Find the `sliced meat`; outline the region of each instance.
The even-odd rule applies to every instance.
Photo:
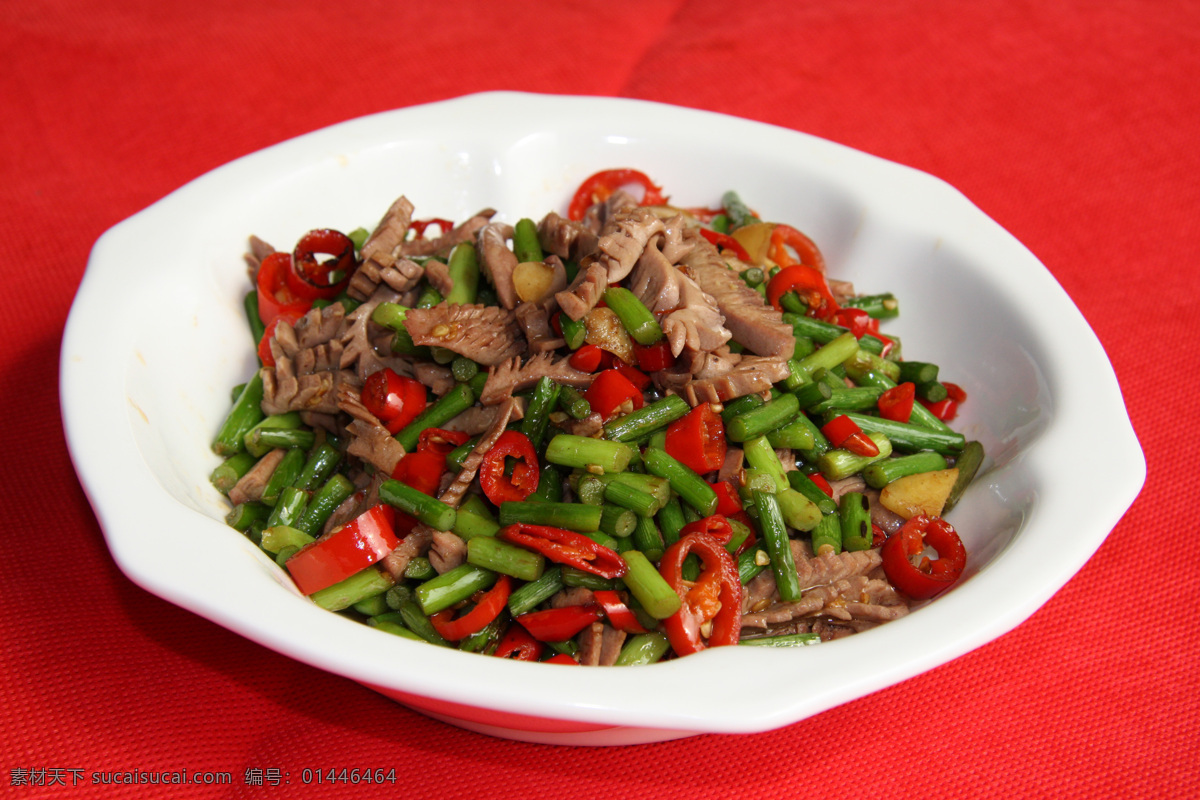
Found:
[[[624,279],[631,271],[645,249],[651,237],[664,231],[663,221],[652,211],[646,208],[636,207],[616,214],[603,226],[593,258],[605,268],[608,282],[615,283]]]
[[[491,367],[479,399],[480,403],[485,406],[495,405],[516,392],[522,392],[533,387],[543,377],[549,377],[558,384],[582,388],[590,385],[595,376],[579,370],[570,365],[568,356],[556,360],[552,353],[539,353],[524,361],[517,357]]]
[[[513,227],[506,224],[493,222],[482,226],[478,233],[477,246],[479,253],[481,270],[488,281],[495,289],[501,304],[509,310],[516,308],[518,300],[513,282],[513,273],[518,263],[517,258],[506,242],[513,236]]]
[[[527,301],[516,306],[514,314],[526,338],[528,352],[533,353],[552,352],[565,345],[565,340],[554,332],[550,324],[548,311],[544,305]]]
[[[450,305],[443,302],[431,308],[409,310],[404,325],[417,345],[441,346],[486,366],[496,365],[519,355],[526,350],[526,341],[513,313],[503,308],[475,304],[465,305]]]
[[[338,337],[342,345],[341,369],[353,368],[362,382],[373,373],[385,368],[391,368],[400,375],[408,376],[411,372],[408,359],[393,356],[390,352],[392,332],[372,321],[371,316],[379,305],[386,302],[393,303],[400,302],[402,296],[386,284],[376,288],[366,300],[344,318]],[[386,344],[381,347],[375,342],[380,339],[386,339]]]
[[[446,263],[432,258],[425,265],[424,275],[429,284],[444,297],[450,294],[454,286],[454,282],[449,273],[449,268]]]
[[[561,258],[578,263],[595,251],[598,243],[598,235],[580,223],[563,217],[554,212],[550,212],[538,224],[539,241],[544,251],[554,254]]]
[[[291,411],[311,411],[323,413],[337,413],[336,390],[340,381],[354,385],[359,382],[355,373],[343,370],[323,370],[306,373],[298,371],[292,358],[286,357],[281,351],[274,353],[278,348],[276,340],[272,340],[272,348],[276,362],[275,367],[267,367],[262,370],[264,396],[261,406],[265,414],[279,414]]]
[[[731,482],[736,486],[740,485],[743,471],[744,450],[734,447],[729,447],[726,451],[726,455],[722,465],[718,473],[718,480]]]
[[[578,634],[576,639],[578,646],[577,658],[580,664],[586,666],[610,666],[614,664],[626,637],[625,632],[620,631],[605,623],[595,622]]]
[[[653,313],[666,315],[660,321],[674,356],[678,357],[685,350],[710,352],[723,346],[733,336],[724,325],[724,319],[717,307],[715,299],[703,291],[698,284],[671,263],[658,247],[666,238],[659,234],[644,248],[631,274],[629,288]]]
[[[461,565],[466,562],[467,554],[467,544],[462,538],[453,532],[445,531],[433,531],[431,545],[427,555],[431,565],[440,574],[444,573]]]
[[[451,368],[431,362],[418,361],[413,364],[413,377],[432,391],[436,396],[440,397],[455,387],[457,382],[454,377]]]
[[[472,436],[480,434],[489,429],[501,411],[501,405],[492,406],[473,406],[452,419],[441,427],[447,430],[460,431]],[[515,402],[510,422],[524,419],[525,398],[513,398]]]
[[[714,246],[702,240],[686,255],[681,263],[702,289],[714,298],[718,309],[724,318],[724,325],[732,334],[733,339],[755,354],[780,358],[791,357],[795,346],[794,334],[790,326],[783,322],[781,313],[766,303],[762,296],[745,284],[736,273],[727,266]]]
[[[400,248],[404,241],[411,223],[413,206],[406,197],[402,196],[394,201],[360,250],[360,265],[347,286],[347,294],[358,300],[366,300],[380,284],[382,273],[394,267],[400,256]]]
[[[694,407],[702,403],[723,403],[745,395],[756,394],[770,389],[773,384],[784,379],[788,374],[787,362],[783,359],[754,356],[744,356],[729,371],[714,378],[687,382],[678,392]]]
[[[362,420],[353,420],[346,427],[350,438],[347,448],[348,453],[361,459],[389,476],[405,453],[404,448],[397,439],[388,432],[387,428],[379,424],[372,425]]]
[[[403,580],[405,571],[413,558],[425,555],[432,544],[434,531],[422,523],[417,523],[399,545],[380,561],[379,565],[397,581]]]
[[[556,425],[564,432],[573,435],[591,438],[597,437],[603,429],[603,419],[598,412],[593,412],[581,419],[567,418]]]
[[[585,211],[581,224],[586,228],[598,234],[602,231],[609,221],[619,214],[631,211],[638,207],[638,201],[633,195],[622,189],[616,189],[603,202],[595,203]]]
[[[573,606],[588,605],[594,603],[595,599],[593,591],[584,587],[566,587],[553,595],[548,602],[551,608],[559,608]]]
[[[284,448],[276,448],[263,455],[237,482],[230,491],[228,496],[231,503],[236,504],[254,501],[261,499],[263,490],[286,452]]]
[[[608,285],[607,270],[601,264],[593,262],[585,267],[581,267],[574,280],[566,289],[555,294],[554,298],[564,314],[577,322],[596,306]]]
[[[385,475],[391,475],[400,459],[405,455],[405,449],[380,421],[363,405],[360,387],[341,385],[337,392],[337,408],[351,416],[353,420],[345,426],[349,439],[346,452],[373,466]]]
[[[479,231],[496,213],[494,209],[485,208],[464,222],[438,237],[431,239],[415,239],[403,242],[400,246],[398,255],[413,257],[436,255],[446,257],[454,247],[463,242],[474,241]]]

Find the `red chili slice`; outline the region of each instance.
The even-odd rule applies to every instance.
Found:
[[[343,233],[330,229],[311,230],[299,240],[292,254],[294,269],[290,272],[289,285],[296,294],[307,299],[332,299],[345,287],[356,267],[356,262],[353,242]],[[319,262],[316,258],[317,254],[330,255],[334,258]]]
[[[275,252],[263,259],[256,274],[256,292],[260,319],[268,328],[279,317],[286,314],[293,315],[292,319],[298,319],[311,308],[311,299],[305,299],[296,295],[289,286],[287,276],[292,272],[292,256],[285,252]]]
[[[702,236],[711,243],[720,248],[728,249],[734,252],[737,258],[745,262],[750,262],[750,256],[741,244],[731,236],[703,227],[697,228]]]
[[[953,420],[957,415],[958,403],[948,396],[940,401],[934,402],[927,401],[923,398],[918,397],[917,400],[936,417],[943,422],[948,422]]]
[[[683,601],[680,610],[662,622],[662,628],[676,653],[686,656],[712,646],[737,645],[740,634],[742,588],[735,560],[716,539],[704,533],[685,535],[667,549],[660,563],[660,573]],[[683,564],[689,554],[695,554],[701,560],[702,572],[695,582],[686,582],[683,576]],[[713,624],[706,640],[701,629],[709,620]]]
[[[579,666],[579,662],[571,656],[564,653],[560,653],[547,659],[542,663],[549,663],[571,665]]]
[[[540,475],[538,456],[529,438],[519,431],[510,430],[502,433],[492,448],[485,454],[479,470],[480,485],[484,493],[491,502],[498,506],[503,502],[524,500],[536,490]],[[507,466],[509,457],[516,460],[510,473]]]
[[[723,464],[728,447],[722,418],[708,404],[703,402],[683,417],[670,424],[666,432],[665,449],[667,453],[701,475],[719,469]]]
[[[782,310],[780,301],[784,294],[793,291],[797,292],[809,307],[809,315],[822,319],[829,319],[839,307],[822,272],[805,264],[795,264],[783,268],[770,279],[767,288],[767,300],[774,308]]]
[[[522,661],[538,661],[544,649],[544,645],[533,637],[520,624],[511,624],[498,644],[493,656]]]
[[[518,523],[506,526],[496,533],[497,538],[542,554],[553,562],[567,565],[609,579],[622,577],[629,571],[626,563],[617,552],[596,542],[582,534],[555,527]]]
[[[534,611],[519,615],[515,619],[535,639],[542,642],[556,642],[570,639],[590,624],[602,618],[602,611],[598,605],[588,604]]]
[[[400,543],[393,530],[394,510],[389,506],[378,504],[345,525],[337,528],[301,549],[284,563],[301,593],[308,595],[339,582],[379,561]]]
[[[592,593],[596,601],[602,608],[611,625],[618,630],[633,634],[641,634],[648,632],[641,624],[634,613],[625,603],[618,592],[613,590],[596,590]]]
[[[415,220],[411,221],[409,227],[415,234],[415,238],[424,238],[426,231],[430,226],[434,226],[438,227],[440,235],[444,235],[453,229],[454,226],[452,221],[438,218],[432,218],[427,220]]]
[[[772,231],[771,242],[768,256],[781,267],[787,267],[798,263],[791,256],[788,247],[795,251],[800,263],[816,269],[823,275],[827,272],[823,256],[811,238],[793,227],[778,223]]]
[[[643,187],[644,193],[640,205],[660,205],[666,202],[666,198],[662,195],[660,186],[655,185],[645,173],[632,169],[611,169],[595,173],[583,181],[574,195],[568,209],[568,218],[577,221],[582,219],[588,208],[594,204],[603,202],[616,190],[626,186],[636,185]]]
[[[508,575],[500,573],[495,584],[483,594],[473,608],[461,616],[454,618],[454,609],[446,609],[430,616],[430,621],[441,636],[450,641],[458,641],[481,630],[495,619],[505,607],[511,593],[511,579]]]
[[[724,515],[716,514],[687,524],[680,530],[680,537],[702,533],[712,538],[723,546],[728,544],[732,537],[732,528]]]
[[[954,528],[942,518],[918,515],[911,518],[884,542],[881,551],[882,565],[888,579],[896,588],[915,599],[929,599],[949,589],[961,576],[967,560],[966,550]],[[927,546],[937,551],[937,559],[931,559],[923,555]]]
[[[453,431],[437,428],[428,428],[420,432],[416,451],[432,451],[443,455],[447,455],[468,441],[471,437],[464,431]]]

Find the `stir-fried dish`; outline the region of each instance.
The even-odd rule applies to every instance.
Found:
[[[504,222],[489,208],[462,222],[415,218],[410,200],[400,196],[371,231],[311,230],[288,252],[251,237],[246,310],[262,366],[238,389],[212,449],[223,458],[211,481],[233,504],[226,521],[276,560],[311,601],[394,635],[498,657],[583,665],[643,664],[727,645],[805,645],[855,633],[899,617],[953,585],[963,573],[967,553],[945,514],[956,503],[983,460],[982,448],[947,426],[967,396],[931,363],[902,358],[899,338],[879,324],[899,315],[898,300],[888,293],[864,294],[828,275],[818,246],[794,226],[762,220],[731,190],[716,209],[676,207],[644,173],[628,169],[603,171],[583,182],[563,215]]]

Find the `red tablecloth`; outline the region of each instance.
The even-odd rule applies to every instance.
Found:
[[[2,357],[7,414],[2,495],[8,521],[0,540],[0,783],[6,796],[169,796],[160,789],[96,786],[93,773],[134,770],[228,771],[231,785],[175,787],[169,797],[288,796],[302,767],[399,767],[406,797],[933,797],[1178,797],[1199,795],[1198,549],[1185,499],[1197,467],[1194,349],[1200,296],[1200,5],[1184,2],[769,2],[749,4],[647,0],[640,3],[264,2],[30,1],[3,5],[0,149],[0,257],[5,277]],[[360,686],[282,657],[136,588],[115,568],[66,454],[58,411],[57,366],[62,326],[93,241],[107,228],[212,167],[282,139],[367,113],[489,89],[627,96],[716,110],[805,131],[936,174],[952,183],[1037,253],[1079,306],[1112,358],[1150,467],[1144,492],[1093,559],[1041,610],[1011,634],[932,672],[773,733],[703,737],[635,748],[591,750],[512,743],[461,731],[411,712]],[[376,789],[337,784],[306,787],[312,796],[373,796]],[[293,783],[256,791],[245,779],[290,770]]]

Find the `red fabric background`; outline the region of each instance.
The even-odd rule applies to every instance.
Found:
[[[1194,430],[1200,184],[1200,5],[1184,2],[871,2],[855,0],[752,3],[646,0],[640,3],[264,2],[27,2],[1,3],[0,262],[4,271],[3,377],[8,419],[1,490],[8,523],[0,537],[0,793],[16,796],[166,797],[165,791],[87,785],[96,770],[226,770],[235,776],[231,787],[179,787],[172,798],[301,794],[295,776],[304,766],[399,767],[411,797],[764,797],[1167,797],[1200,795],[1196,537],[1177,492],[1190,490],[1198,464]],[[429,721],[359,686],[283,658],[142,591],[116,570],[68,460],[56,403],[60,332],[91,245],[102,231],[212,167],[287,137],[362,114],[489,89],[627,96],[710,109],[792,127],[934,173],[955,185],[1035,251],[1080,307],[1112,358],[1149,463],[1146,489],[1094,558],[1047,605],[1016,631],[937,670],[776,732],[736,737],[708,736],[632,749],[567,749],[494,740]],[[77,788],[9,788],[18,769],[84,770]],[[246,768],[291,770],[293,785],[257,792],[242,783]],[[306,796],[370,796],[368,787],[309,787]]]

